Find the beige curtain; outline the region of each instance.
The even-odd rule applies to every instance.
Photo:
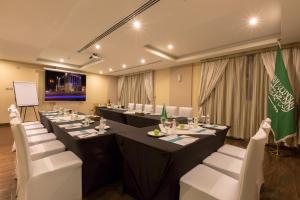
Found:
[[[300,107],[299,108],[300,102],[300,49],[298,48],[290,48],[288,49],[283,49],[282,52],[283,57],[286,68],[288,73],[289,79],[290,82],[295,96],[296,102],[298,106],[298,133],[296,137],[297,138],[289,138],[286,143],[286,145],[291,146],[295,146],[300,145],[300,133],[299,129],[300,123],[299,115]],[[276,51],[272,51],[270,52],[262,53],[261,56],[265,67],[271,80],[273,79],[275,68]]]
[[[229,59],[229,60],[223,75],[212,91],[209,97],[204,101],[203,106],[205,112],[211,116],[212,123],[225,124],[232,126],[228,134],[228,135],[237,138],[248,139],[255,134],[261,122],[266,116],[267,101],[266,100],[268,88],[268,77],[261,58],[259,55],[254,55],[252,63],[250,67],[247,56],[238,57]],[[251,88],[250,86],[251,98],[247,97],[247,90],[250,81],[246,82],[249,77],[249,69],[252,74],[250,82]]]
[[[149,103],[153,103],[153,95],[154,91],[153,84],[153,71],[149,71],[151,72],[146,72],[144,75],[144,81],[146,92],[148,99],[151,102]]]
[[[222,77],[224,73],[226,66],[228,62],[228,59],[223,59],[225,60],[220,60],[211,62],[201,63],[200,66],[200,78],[199,89],[199,93],[198,104],[201,108],[203,104],[207,98],[208,98],[218,82]]]
[[[300,50],[299,48],[295,48],[291,50],[292,62],[292,66],[289,74],[289,78],[290,76],[292,80],[291,82],[293,89],[294,87],[294,92],[298,108],[297,110],[298,112],[298,133],[296,141],[297,139],[297,144],[300,145]]]
[[[120,77],[118,79],[118,89],[117,87],[118,91],[118,102],[120,102],[121,98],[121,93],[122,91],[125,78],[124,76]]]
[[[150,103],[150,102],[147,95],[144,77],[145,79],[145,73],[139,73],[141,74],[136,74],[125,76],[124,77],[124,81],[123,86],[121,92],[120,101],[122,105],[127,106],[129,102],[130,103],[139,103],[146,104]]]

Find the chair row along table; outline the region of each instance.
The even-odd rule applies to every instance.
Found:
[[[82,138],[70,135],[69,131],[81,131],[85,129],[94,129],[100,122],[91,123],[88,127],[78,127],[74,129],[67,129],[61,127],[67,124],[81,123],[81,121],[63,122],[59,122],[50,119],[45,113],[40,112],[40,117],[41,121],[48,130],[53,132],[61,142],[63,142],[67,149],[73,152],[82,159],[83,163],[82,172],[82,189],[84,198],[101,187],[112,183],[117,180],[122,180],[123,184],[123,190],[136,199],[151,200],[155,199],[160,200],[175,200],[179,199],[179,178],[200,163],[208,156],[224,144],[225,137],[229,127],[223,130],[216,130],[215,135],[192,135],[198,138],[195,142],[184,146],[149,136],[147,132],[158,128],[160,121],[159,116],[145,115],[146,116],[130,115],[124,114],[124,111],[105,108],[98,108],[96,113],[107,119],[107,125],[111,127],[103,134],[98,134],[92,137]],[[177,121],[181,123],[187,120],[184,118],[178,118]]]

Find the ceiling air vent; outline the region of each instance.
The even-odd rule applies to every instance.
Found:
[[[129,15],[126,17],[122,19],[104,32],[88,43],[79,50],[77,51],[80,53],[90,47],[96,43],[121,27],[134,18],[148,9],[160,1],[161,0],[149,0],[144,4]]]

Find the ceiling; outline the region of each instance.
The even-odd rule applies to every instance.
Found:
[[[101,47],[97,50],[94,45],[79,53],[78,51],[121,20],[149,1],[143,0],[109,0],[105,1],[93,0],[45,0],[9,1],[1,0],[0,13],[0,59],[19,61],[39,64],[43,66],[47,65],[74,69],[96,73],[102,72],[108,75],[120,75],[150,69],[157,69],[180,65],[216,55],[274,44],[277,38],[281,38],[286,43],[300,41],[300,27],[295,19],[299,19],[299,13],[296,9],[299,2],[291,0],[281,1],[277,0],[228,0],[224,1],[216,0],[161,0],[97,42]],[[254,27],[249,27],[248,22],[250,17],[257,17],[259,23]],[[164,55],[168,55],[175,59],[169,59],[147,50],[147,46]],[[141,27],[138,31],[131,26],[134,20],[140,21]],[[100,57],[96,63],[88,58],[95,52]],[[175,47],[171,50],[167,48],[168,43]],[[145,60],[144,64],[140,63],[141,58]],[[126,69],[122,68],[122,64],[126,64]]]

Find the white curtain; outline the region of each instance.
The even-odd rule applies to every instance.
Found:
[[[120,102],[121,98],[121,93],[122,91],[125,78],[126,77],[122,76],[118,78],[118,102]]]
[[[296,101],[296,105],[298,105],[298,133],[296,137],[297,138],[291,138],[287,140],[286,145],[291,146],[295,146],[300,145],[300,139],[299,135],[300,135],[299,127],[300,123],[299,116],[300,106],[299,108],[300,102],[300,53],[300,49],[298,48],[291,48],[287,49],[283,49],[282,52],[283,58],[287,72],[289,77],[288,77],[292,87]],[[261,55],[265,68],[267,71],[271,81],[272,79],[275,71],[275,67],[276,51],[271,51],[269,52],[261,53]]]
[[[122,105],[127,106],[129,102],[130,103],[139,103],[146,104],[150,103],[151,99],[149,99],[149,96],[153,98],[153,75],[149,74],[153,72],[143,72],[141,73],[128,75],[124,76],[123,85],[122,89],[120,92],[120,101]]]
[[[266,118],[266,113],[267,101],[266,101],[268,86],[268,76],[263,66],[262,59],[256,55],[250,65],[247,56],[242,56],[229,59],[228,63],[222,77],[216,85],[207,99],[203,104],[205,114],[209,114],[213,123],[230,125],[231,127],[228,135],[237,138],[248,139],[256,133],[262,119]],[[253,77],[249,84],[248,78],[249,67]],[[252,93],[251,98],[247,97],[248,89]]]
[[[226,66],[228,62],[228,59],[222,59],[224,60],[219,60],[211,62],[201,63],[200,66],[200,74],[199,93],[198,103],[199,107],[201,107],[205,101],[207,99],[218,82],[222,77],[224,73]]]
[[[153,71],[149,71],[151,72],[146,72],[144,75],[144,82],[147,95],[148,99],[151,102],[149,103],[153,103],[153,95],[154,91],[153,82]]]
[[[297,102],[298,108],[298,127],[297,144],[300,145],[300,108],[300,50],[299,48],[296,48],[292,49],[292,57],[293,69],[295,70],[292,70],[293,78],[292,84],[295,89],[295,97]]]

